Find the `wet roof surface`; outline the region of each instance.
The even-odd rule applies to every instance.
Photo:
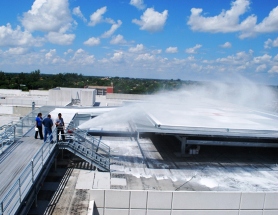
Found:
[[[138,142],[132,138],[127,138],[103,137],[102,141],[111,147],[113,165],[111,167],[111,188],[117,189],[160,190],[180,190],[205,191],[278,191],[278,149],[262,148],[231,147],[215,146],[202,146],[198,155],[188,155],[184,157],[177,156],[181,146],[178,141],[171,136],[154,136],[146,138],[141,138]],[[127,183],[125,186],[112,183],[113,178],[120,178]]]

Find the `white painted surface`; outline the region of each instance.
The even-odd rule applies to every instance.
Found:
[[[3,114],[13,114],[13,107],[11,106],[0,106],[0,113]]]
[[[83,172],[79,174],[76,185],[76,189],[88,189],[88,190],[92,189],[93,185],[94,175],[95,175],[94,171],[86,170],[80,170],[80,172]]]
[[[121,190],[106,190],[105,193],[105,207],[108,208],[114,208],[123,209],[121,208],[129,209],[130,201],[130,193],[129,191]]]
[[[89,205],[87,215],[94,215],[94,201],[93,200],[89,202]]]
[[[110,189],[110,173],[102,172],[96,172],[95,175],[95,179],[93,185],[93,189]]]
[[[126,186],[127,184],[126,179],[120,178],[111,178],[111,186],[115,185],[116,186]]]
[[[240,210],[241,209],[259,209],[263,208],[263,206],[265,202],[265,193],[261,192],[257,192],[255,193],[242,193],[241,198]]]

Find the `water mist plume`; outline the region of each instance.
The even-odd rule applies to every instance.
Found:
[[[257,109],[264,111],[270,111],[271,104],[277,100],[277,96],[273,90],[269,87],[261,85],[257,85],[247,80],[239,79],[237,84],[212,82],[186,86],[178,91],[162,91],[154,95],[152,95],[143,101],[136,101],[132,104],[120,107],[110,112],[105,113],[86,122],[79,126],[80,129],[100,128],[103,126],[107,127],[119,128],[120,130],[121,125],[128,123],[129,120],[136,118],[140,119],[148,110],[155,111],[157,110],[160,114],[164,114],[165,110],[178,114],[184,111],[187,111],[187,108],[206,108],[206,105],[217,108],[217,107],[221,108],[226,105],[235,105],[248,108]]]

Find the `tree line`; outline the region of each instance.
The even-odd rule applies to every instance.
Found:
[[[184,86],[197,85],[201,83],[193,81],[183,81],[179,79],[175,80],[149,79],[136,78],[122,77],[110,77],[90,76],[86,76],[81,74],[73,73],[43,74],[40,71],[40,70],[36,70],[29,73],[7,73],[0,70],[0,89],[20,89],[24,91],[35,90],[48,90],[57,87],[84,88],[88,86],[113,86],[114,90],[114,93],[142,94],[152,94],[162,90],[177,90]]]

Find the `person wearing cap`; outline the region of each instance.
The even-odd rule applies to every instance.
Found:
[[[53,120],[52,122],[51,116],[52,115],[48,114],[47,118],[43,119],[42,123],[44,126],[44,141],[45,143],[47,139],[47,135],[51,136],[50,137],[50,143],[53,143],[52,138],[53,140],[52,134]]]
[[[55,121],[55,123],[57,131],[57,142],[59,139],[59,133],[61,133],[62,142],[63,141],[65,141],[64,128],[64,121],[62,117],[62,114],[60,113],[59,112],[58,117]]]

